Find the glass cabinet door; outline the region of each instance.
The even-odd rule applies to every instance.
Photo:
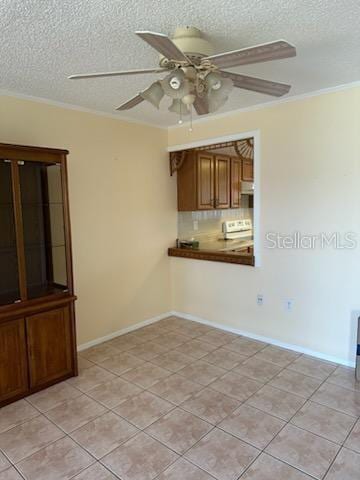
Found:
[[[25,259],[27,294],[28,299],[65,291],[67,290],[67,270],[65,241],[63,196],[62,192],[61,169],[60,165],[38,162],[23,161],[19,163],[19,171]]]
[[[0,159],[0,305],[4,305],[13,303],[20,299],[17,249],[14,210],[12,186],[12,181],[11,162],[6,160]]]

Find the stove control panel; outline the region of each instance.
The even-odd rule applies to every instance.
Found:
[[[241,232],[243,231],[252,230],[252,223],[251,219],[241,219],[243,220],[238,220],[224,221],[222,227],[223,233]]]

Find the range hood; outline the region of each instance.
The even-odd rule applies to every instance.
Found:
[[[252,182],[241,181],[241,194],[248,195],[253,195],[254,193],[254,183]]]

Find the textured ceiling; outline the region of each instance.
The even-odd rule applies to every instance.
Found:
[[[171,34],[176,26],[193,25],[204,31],[218,52],[237,49],[282,38],[296,45],[299,56],[294,58],[232,69],[237,72],[292,84],[290,96],[360,80],[360,0],[222,0],[184,0],[180,2],[164,0],[0,0],[0,56],[1,62],[0,89],[62,102],[112,114],[115,107],[149,85],[157,75],[71,81],[66,78],[69,74],[120,69],[149,68],[157,65],[158,54],[134,34],[134,30],[149,30]],[[164,126],[176,123],[176,115],[169,113],[164,102],[159,112],[146,102],[125,113],[127,117]],[[260,94],[234,89],[228,102],[220,111],[225,112],[266,102],[274,98]]]

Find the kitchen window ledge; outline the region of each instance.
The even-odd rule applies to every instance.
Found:
[[[199,249],[181,248],[172,247],[168,249],[168,255],[170,256],[191,259],[203,260],[212,261],[235,264],[239,264],[251,266],[255,266],[255,257],[250,254],[242,254],[229,252],[215,251],[207,251]]]

